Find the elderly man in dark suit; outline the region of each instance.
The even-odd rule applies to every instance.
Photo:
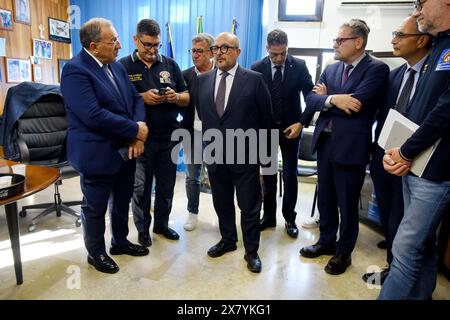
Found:
[[[235,188],[238,203],[241,210],[241,225],[243,233],[245,252],[244,258],[247,262],[247,268],[253,272],[261,272],[261,261],[257,253],[260,239],[259,219],[261,204],[261,196],[259,178],[260,163],[250,161],[250,155],[259,152],[251,148],[257,147],[252,144],[244,142],[244,152],[236,154],[236,149],[241,149],[241,145],[230,147],[226,140],[226,133],[242,130],[246,132],[256,131],[269,128],[271,120],[271,109],[270,94],[261,74],[243,68],[238,65],[237,60],[241,52],[239,45],[239,39],[231,33],[221,33],[216,38],[212,49],[217,69],[198,76],[198,84],[197,105],[202,122],[204,135],[210,132],[218,132],[221,136],[213,142],[219,146],[214,159],[206,159],[212,191],[214,206],[219,219],[219,225],[222,238],[217,244],[209,249],[208,253],[209,257],[218,257],[228,252],[236,250],[237,234],[235,222],[235,213],[234,198]],[[245,162],[237,162],[237,158],[245,158]],[[230,160],[228,156],[232,151],[235,156]],[[223,138],[223,142],[217,141]]]
[[[395,109],[404,115],[410,102],[416,91],[416,86],[423,67],[427,58],[428,51],[431,46],[431,36],[420,32],[418,28],[416,18],[408,17],[392,34],[393,55],[406,59],[405,64],[391,71],[389,78],[389,84],[386,97],[386,104],[378,110],[377,119],[377,127],[375,131],[375,139],[370,167],[377,203],[380,213],[380,221],[385,235],[387,247],[387,259],[388,267],[377,273],[367,273],[363,275],[363,280],[369,283],[383,284],[389,272],[389,267],[392,262],[392,243],[403,216],[404,208],[402,186],[402,178],[390,174],[384,170],[382,161],[385,151],[376,143],[390,109]]]
[[[273,113],[273,129],[278,130],[280,137],[279,141],[283,162],[283,179],[285,192],[283,198],[282,212],[285,220],[286,233],[293,238],[298,238],[298,229],[295,222],[297,214],[295,210],[298,192],[297,168],[300,138],[302,127],[300,121],[302,114],[302,110],[300,102],[300,92],[305,97],[309,94],[314,86],[304,60],[299,59],[287,54],[288,46],[288,37],[284,31],[275,29],[267,35],[267,44],[266,48],[269,56],[257,62],[252,66],[252,70],[262,73],[271,93]],[[264,175],[264,214],[260,224],[261,231],[276,226],[276,212],[277,174],[273,175]]]
[[[134,256],[143,256],[149,253],[147,248],[133,244],[127,240],[129,204],[133,191],[135,160],[143,151],[148,129],[144,122],[145,114],[143,101],[128,78],[125,68],[116,61],[118,51],[121,47],[117,33],[110,21],[99,18],[93,18],[80,28],[80,38],[83,48],[79,54],[66,64],[62,75],[61,88],[67,113],[68,125],[67,150],[69,163],[78,171],[83,195],[82,214],[81,214],[85,243],[88,253],[88,262],[101,272],[112,273],[119,271],[119,266],[106,254],[104,237],[105,227],[105,214],[109,203],[112,236],[110,254],[115,255],[126,254]]]
[[[351,255],[357,240],[359,228],[359,214],[358,205],[360,193],[365,177],[366,166],[369,162],[370,149],[372,140],[371,130],[377,108],[383,100],[390,70],[387,65],[365,53],[365,49],[370,29],[363,20],[353,19],[341,26],[337,37],[334,41],[335,59],[341,61],[326,68],[312,94],[307,97],[307,107],[315,111],[321,111],[313,136],[313,148],[317,150],[318,164],[318,206],[320,213],[320,238],[316,244],[301,249],[299,254],[310,259],[325,255],[333,255],[325,268],[326,273],[335,275],[342,274],[351,263]],[[338,229],[340,233],[339,240],[336,244]],[[308,118],[301,122],[308,124]]]

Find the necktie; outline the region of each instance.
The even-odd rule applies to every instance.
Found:
[[[220,81],[216,98],[216,109],[219,116],[220,117],[222,117],[224,113],[225,108],[225,104],[226,84],[226,77],[230,74],[226,71],[221,74],[222,77]]]
[[[104,72],[107,74],[108,78],[111,82],[119,95],[120,96],[121,96],[120,91],[116,82],[114,78],[110,69],[109,70],[109,65],[105,64],[104,64],[102,68],[103,68]]]
[[[353,65],[347,65],[342,76],[341,87],[344,87],[349,77],[349,73],[350,71],[353,67]]]
[[[406,114],[406,111],[409,103],[412,90],[414,86],[415,75],[416,71],[410,68],[408,72],[409,72],[409,74],[408,78],[403,87],[396,105],[395,109],[402,114]]]
[[[274,75],[271,96],[272,100],[273,114],[273,119],[275,123],[277,123],[281,122],[282,102],[283,102],[282,95],[282,75],[281,66],[275,66],[276,70],[275,74]]]

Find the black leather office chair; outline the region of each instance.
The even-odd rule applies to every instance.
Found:
[[[41,96],[35,103],[31,104],[18,120],[15,129],[16,141],[19,148],[21,162],[36,165],[47,166],[59,168],[61,177],[55,184],[54,201],[50,203],[39,204],[27,206],[23,206],[19,214],[22,218],[27,215],[27,210],[34,209],[45,209],[33,219],[28,229],[31,232],[35,230],[37,221],[50,213],[55,212],[59,218],[62,212],[68,213],[76,218],[76,227],[81,226],[80,215],[69,206],[81,205],[81,201],[63,203],[59,191],[59,187],[62,183],[62,180],[74,177],[78,175],[76,171],[66,162],[65,145],[67,125],[66,115],[62,96],[55,94]]]
[[[297,172],[298,176],[305,177],[317,176],[317,157],[316,152],[312,153],[311,149],[313,134],[313,132],[303,131],[300,143],[299,158],[302,162],[298,166]],[[312,208],[311,211],[311,217],[313,217],[315,211],[317,199],[318,184],[316,179],[315,189]]]
[[[298,166],[297,171],[297,175],[303,177],[309,177],[317,175],[317,167],[316,160],[317,162],[317,157],[316,153],[312,153],[311,148],[313,133],[308,131],[303,131],[300,142],[299,156],[298,159],[303,161]],[[279,164],[279,196],[282,197],[283,179],[283,175],[282,164]],[[311,213],[311,217],[313,217],[315,211],[317,199],[318,186],[317,179],[316,182],[315,189],[312,208]]]

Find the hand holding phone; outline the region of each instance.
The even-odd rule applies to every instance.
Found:
[[[164,96],[167,90],[167,88],[160,88],[158,92],[159,97],[160,96]]]

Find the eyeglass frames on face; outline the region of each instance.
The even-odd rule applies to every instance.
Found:
[[[412,36],[418,36],[425,35],[422,33],[414,33],[410,34],[396,31],[393,31],[392,34],[392,38],[396,38],[400,39]]]
[[[357,39],[359,37],[340,37],[342,38],[337,38],[333,39],[333,43],[335,43],[339,46],[346,41],[349,40]]]
[[[415,0],[414,3],[414,8],[419,11],[421,11],[425,2],[429,1],[427,0]]]
[[[153,44],[153,43],[144,42],[138,37],[139,42],[140,42],[145,49],[149,50],[153,49],[155,50],[159,50],[162,46],[162,44],[161,43],[157,43]]]
[[[189,54],[194,55],[192,54],[197,54],[201,55],[205,53],[205,50],[203,49],[197,49],[191,48],[193,49],[189,49],[188,52]]]
[[[229,49],[238,49],[238,47],[228,46],[229,45],[224,45],[222,46],[213,46],[209,49],[211,50],[213,54],[217,54],[220,50],[220,53],[225,54],[227,53]]]
[[[99,43],[103,43],[106,44],[114,46],[112,47],[116,47],[116,45],[121,41],[119,40],[121,39],[117,38],[115,39],[110,42],[103,41],[99,41]]]

